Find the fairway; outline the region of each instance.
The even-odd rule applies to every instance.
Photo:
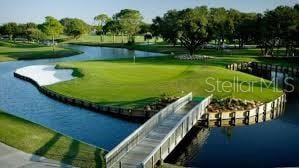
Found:
[[[118,44],[120,43],[124,43],[124,44],[128,42],[128,36],[124,36],[116,35],[114,38],[114,42],[113,40],[113,36],[111,35],[103,35],[102,37],[99,35],[94,35],[84,34],[86,35],[82,35],[79,39],[73,39],[67,42],[75,43],[79,43],[77,44],[84,43],[88,43],[91,45],[99,45],[102,43],[114,43]],[[145,39],[144,41],[144,36],[140,35],[136,35],[138,36],[135,36],[135,42],[142,43],[146,43]],[[156,39],[158,40],[152,39],[149,41],[152,43],[156,41],[156,42],[160,42],[163,40],[160,38]]]
[[[46,86],[50,89],[68,96],[87,100],[101,104],[106,105],[128,107],[136,108],[141,107],[156,100],[162,95],[175,96],[181,96],[192,91],[194,96],[207,96],[213,93],[216,98],[234,97],[244,99],[262,101],[264,102],[269,101],[282,93],[280,92],[273,92],[273,88],[267,88],[262,84],[261,79],[244,73],[227,70],[220,66],[211,66],[215,64],[207,62],[197,62],[181,61],[168,57],[160,58],[147,58],[137,59],[136,65],[129,59],[109,61],[91,61],[67,63],[60,64],[59,67],[75,68],[76,74],[80,74],[80,77],[74,80],[48,86]],[[229,82],[233,83],[244,90],[249,90],[248,82],[254,82],[250,92],[242,92],[233,88],[224,90],[213,90],[212,85],[217,85],[217,79],[220,83]],[[233,81],[236,77],[239,81]],[[248,83],[241,84],[246,81]]]
[[[0,41],[0,62],[6,61],[21,60],[41,59],[48,58],[56,58],[70,56],[75,55],[80,53],[79,51],[75,51],[75,50],[56,47],[55,49],[55,53],[53,53],[53,51],[52,47],[49,47],[41,45],[28,43],[13,43]]]

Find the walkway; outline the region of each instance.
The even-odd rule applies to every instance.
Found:
[[[164,160],[175,148],[185,136],[201,118],[205,112],[206,106],[210,103],[212,96],[210,96],[200,102],[196,102],[192,101],[192,93],[189,94],[164,108],[136,130],[129,136],[105,156],[107,168],[113,167],[114,168],[154,168],[157,163]]]
[[[136,167],[140,165],[140,161],[142,161],[146,159],[151,153],[161,142],[174,127],[195,105],[195,104],[191,102],[187,104],[182,108],[172,114],[165,119],[155,128],[147,134],[143,140],[142,140],[121,159],[122,168],[123,167]],[[118,164],[117,166],[114,167],[118,167]]]

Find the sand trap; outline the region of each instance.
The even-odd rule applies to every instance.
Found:
[[[19,74],[19,75],[27,77],[37,82],[40,86],[51,85],[57,83],[74,79],[75,77],[72,76],[72,74],[73,70],[69,69],[55,69],[55,65],[36,65],[32,66],[29,66],[18,69],[17,69],[15,73]]]

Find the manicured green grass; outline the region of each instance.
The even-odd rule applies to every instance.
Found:
[[[81,53],[78,51],[74,51],[76,50],[61,48],[57,47],[55,48],[55,52],[53,55],[52,47],[48,47],[35,44],[23,43],[13,43],[0,41],[0,62],[7,61],[19,60],[36,59],[51,58],[55,58],[69,56],[75,55]]]
[[[91,45],[99,45],[101,43],[113,43],[113,36],[111,35],[106,35],[102,36],[102,40],[104,41],[101,41],[101,36],[97,35],[83,35],[78,39],[74,39],[67,42],[76,43],[89,43]],[[117,35],[119,36],[115,36],[115,40],[114,43],[123,43],[121,42],[127,43],[128,39],[128,36],[123,36]],[[138,35],[140,36],[135,36],[135,42],[140,43],[144,43],[144,36]],[[154,42],[155,40],[156,39],[151,39],[150,42]],[[156,40],[159,42],[160,42],[163,40],[161,39]]]
[[[104,150],[75,140],[65,136],[41,126],[20,118],[11,115],[0,111],[0,142],[8,145],[28,153],[31,153],[68,164],[80,167],[104,167],[104,155],[107,153]]]
[[[161,95],[175,95],[180,96],[192,91],[195,96],[207,96],[211,94],[218,98],[233,97],[250,100],[269,101],[282,93],[280,92],[273,92],[272,88],[265,88],[259,78],[244,73],[227,70],[222,65],[228,62],[234,62],[233,58],[218,57],[207,61],[181,61],[168,57],[156,57],[154,58],[137,58],[136,64],[132,63],[132,59],[126,59],[106,61],[92,61],[65,63],[61,64],[60,67],[73,67],[77,68],[82,76],[74,80],[48,86],[48,88],[55,91],[66,95],[91,101],[106,105],[130,107],[136,108],[141,107],[145,104],[155,100]],[[241,86],[241,82],[256,82],[252,87],[253,91],[244,93],[230,88],[230,93],[223,90],[211,92],[208,92],[214,88],[210,85],[216,85],[217,79],[222,83],[225,81],[233,82],[234,78],[239,78],[239,81],[236,81],[236,85]],[[248,89],[248,85],[242,85],[243,90]],[[262,84],[262,91],[259,89]]]
[[[235,62],[254,61],[274,64],[288,66],[292,66],[299,67],[299,60],[298,58],[294,58],[272,57],[263,57],[262,58],[260,49],[230,49],[222,51],[221,50],[211,49],[202,49],[197,52],[197,54],[206,55],[210,56],[223,57],[223,60],[227,58],[229,60],[234,60]],[[116,43],[118,44],[108,43],[94,43],[86,41],[81,41],[83,42],[73,42],[76,44],[80,45],[95,46],[99,46],[117,48],[125,48],[135,50],[162,53],[168,54],[173,53],[177,55],[187,53],[187,50],[179,45],[174,46],[160,42],[156,44],[151,44],[149,45],[138,43],[132,46],[128,46],[124,44]],[[233,63],[230,61],[221,61],[225,64],[222,65],[229,63]],[[284,53],[284,49],[282,49],[278,51],[282,54]]]

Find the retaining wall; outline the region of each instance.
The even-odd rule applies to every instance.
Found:
[[[286,74],[293,77],[299,76],[299,67],[288,66],[276,65],[262,63],[256,62],[242,62],[240,63],[235,63],[228,65],[227,66],[228,69],[236,71],[242,71],[251,73],[256,74],[263,73],[260,71],[272,71],[277,73],[277,72],[281,73]]]
[[[21,75],[17,73],[14,73],[14,76],[20,79],[27,81],[31,83],[38,88],[39,91],[49,97],[64,103],[67,104],[73,105],[90,110],[97,112],[104,113],[119,117],[124,119],[131,120],[139,122],[143,122],[147,119],[152,115],[148,113],[143,110],[139,110],[129,109],[118,107],[101,105],[94,102],[86,101],[88,100],[83,100],[63,95],[48,89],[47,88],[43,86],[39,86],[37,82],[30,78]]]
[[[246,125],[262,122],[274,119],[281,115],[285,108],[286,96],[284,93],[283,95],[282,95],[276,99],[268,103],[266,103],[262,105],[250,110],[238,111],[225,112],[213,113],[207,113],[202,117],[200,121],[201,125],[208,127],[219,126],[217,127],[225,126]]]

